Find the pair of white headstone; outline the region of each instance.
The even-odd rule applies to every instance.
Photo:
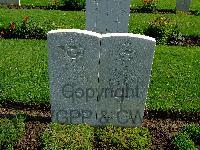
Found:
[[[152,38],[140,35],[135,35],[127,33],[114,33],[100,34],[89,31],[77,30],[55,30],[48,33],[49,65],[49,71],[51,95],[52,118],[54,122],[77,123],[87,123],[93,125],[102,125],[113,124],[119,126],[136,126],[140,125],[142,121],[147,93],[151,70],[155,45],[155,40]]]
[[[87,0],[87,18],[86,20],[87,30],[61,30],[49,31],[48,36],[49,62],[49,72],[51,96],[52,118],[53,122],[76,123],[87,123],[94,126],[111,124],[119,126],[139,126],[142,122],[151,70],[155,45],[155,40],[152,38],[140,35],[128,34],[128,22],[130,7],[130,0]]]

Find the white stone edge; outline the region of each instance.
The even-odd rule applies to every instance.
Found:
[[[114,36],[118,37],[122,36],[120,37],[130,37],[143,39],[148,40],[155,42],[156,42],[155,38],[154,38],[147,36],[139,34],[127,33],[105,33],[107,34],[103,34],[102,37],[116,37]]]
[[[95,36],[101,38],[102,38],[102,35],[99,33],[94,32],[85,30],[75,29],[60,29],[56,30],[52,30],[47,33],[47,34],[62,33],[68,33],[66,32],[70,33],[68,32],[73,33],[79,33],[88,35]]]
[[[126,33],[108,33],[102,34],[86,30],[74,29],[58,29],[56,30],[52,30],[47,33],[48,34],[60,33],[64,33],[71,32],[84,34],[94,36],[101,38],[108,37],[132,37],[137,38],[144,39],[154,42],[156,42],[155,38],[154,38],[147,36],[138,34]]]

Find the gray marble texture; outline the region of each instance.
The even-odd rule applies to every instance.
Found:
[[[92,125],[96,124],[96,114],[97,98],[97,94],[90,90],[91,88],[96,89],[98,85],[98,71],[99,59],[100,41],[99,34],[87,31],[75,30],[57,30],[48,32],[48,67],[50,84],[51,98],[51,104],[52,118],[53,122],[74,123],[87,123]]]
[[[139,126],[142,122],[150,77],[155,47],[155,40],[152,38],[144,36],[125,33],[108,33],[103,35],[89,31],[81,30],[55,30],[48,33],[48,62],[51,97],[52,122],[73,123],[87,123],[95,126],[112,124],[118,126]]]
[[[101,89],[112,89],[112,95],[112,96],[109,95],[111,92],[108,91],[106,96],[104,95],[99,98],[97,114],[101,114],[102,109],[107,112],[107,116],[104,118],[109,118],[107,124],[111,123],[118,126],[139,126],[142,121],[144,110],[150,78],[155,46],[155,39],[140,35],[136,35],[125,33],[112,33],[103,35],[101,42],[100,69],[99,67],[99,84]],[[101,121],[97,123],[101,124]]]
[[[86,0],[86,28],[88,31],[92,31],[100,33],[127,33],[128,31],[128,23],[130,11],[130,0]]]

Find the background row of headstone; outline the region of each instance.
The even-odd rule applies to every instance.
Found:
[[[87,0],[87,3],[90,4],[95,4],[94,5],[93,7],[95,7],[95,11],[97,11],[97,4],[99,4],[99,8],[103,6],[100,4],[105,2],[103,1],[106,1],[108,2],[106,3],[111,3],[115,2],[117,4],[115,5],[113,5],[112,8],[103,8],[99,9],[102,10],[102,11],[106,9],[109,9],[112,13],[114,10],[112,9],[117,9],[122,5],[127,5],[129,4],[130,6],[130,0],[119,0],[119,3],[117,1],[111,0],[102,0],[102,1],[96,0]],[[176,0],[176,9],[182,11],[189,11],[189,7],[190,7],[191,0]],[[0,4],[9,4],[16,5],[20,6],[20,0],[0,0]],[[128,13],[126,11],[126,9],[124,13]],[[92,8],[92,6],[90,5],[90,7]],[[119,4],[120,4],[119,7],[118,4]],[[98,16],[101,17],[103,16]],[[88,6],[89,6],[89,5],[86,5]]]

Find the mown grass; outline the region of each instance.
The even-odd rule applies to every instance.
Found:
[[[43,145],[43,149],[46,150],[52,149],[53,150],[61,150],[65,149],[69,150],[74,149],[85,149],[90,150],[98,148],[99,149],[111,149],[115,150],[128,149],[135,149],[150,150],[151,144],[151,138],[152,138],[148,129],[146,128],[123,128],[111,126],[101,127],[96,127],[94,128],[84,124],[76,125],[63,125],[55,123],[53,123],[49,125],[49,126],[44,132],[41,137]]]
[[[157,0],[157,8],[160,9],[175,9],[176,7],[176,0]],[[200,1],[198,0],[192,0],[190,7],[191,10],[200,10]],[[142,5],[142,0],[131,0],[131,5],[134,9],[135,8],[139,5]]]
[[[97,142],[98,148],[101,149],[110,149],[122,150],[123,149],[144,150],[150,150],[151,148],[151,138],[152,138],[148,129],[139,127],[140,128],[125,128],[117,127],[110,125],[108,126],[102,127],[98,127],[96,130],[95,134],[96,136],[95,138]]]
[[[5,118],[4,119],[0,119],[0,149],[5,150],[13,150],[13,146],[22,138],[25,133],[25,127],[24,118],[23,118],[19,116],[15,118],[10,120]]]
[[[187,149],[187,150],[191,149],[189,150],[194,150],[199,149],[200,143],[199,144],[200,138],[200,126],[197,124],[189,124],[191,125],[184,126],[181,131],[180,131],[176,134],[173,136],[172,140],[173,146],[174,144],[175,149],[180,150]]]
[[[154,61],[152,74],[152,78],[149,91],[148,102],[148,108],[152,109],[173,110],[196,111],[200,111],[200,77],[199,79],[200,73],[200,67],[199,69],[200,61],[200,47],[189,47],[167,46],[157,46],[156,53]]]
[[[47,31],[52,29],[63,28],[72,28],[85,29],[85,13],[80,11],[73,12],[69,11],[56,11],[50,10],[52,11],[42,10],[27,10],[5,9],[0,9],[0,17],[8,18],[9,20],[17,22],[21,22],[23,17],[25,16],[29,16],[32,21],[43,28]],[[136,14],[131,14],[129,24],[129,32],[135,31],[140,32],[146,27],[147,27],[148,23],[158,17],[164,16],[165,17],[170,18],[178,24],[180,28],[181,32],[181,33],[189,35],[199,35],[200,37],[200,16],[195,16],[183,14],[163,14],[165,15],[159,14],[150,14],[134,13]]]
[[[48,5],[52,4],[53,0],[33,0],[35,1],[31,0],[21,0],[21,4],[24,5],[42,6],[50,6]],[[175,9],[176,5],[176,0],[158,0],[157,4],[157,8],[160,9]],[[190,10],[200,10],[200,1],[198,0],[192,0],[190,8],[192,9]],[[131,0],[131,4],[133,8],[137,7],[137,6],[142,4],[142,0]]]
[[[40,6],[49,6],[52,2],[54,0],[33,0],[35,1],[31,0],[21,0],[21,5],[27,5]]]
[[[41,137],[43,145],[43,150],[50,150],[48,149],[55,150],[62,150],[64,149],[68,150],[83,149],[92,150],[93,145],[94,131],[93,127],[89,127],[91,126],[85,124],[73,125],[63,125],[55,123],[51,123],[53,124],[50,124],[48,129],[45,130]]]
[[[185,35],[196,35],[200,36],[200,26],[197,24],[200,24],[200,16],[194,16],[182,14],[163,14],[165,15],[159,14],[146,14],[138,13],[140,14],[135,13],[137,14],[131,14],[129,22],[129,32],[131,32],[134,30],[144,30],[152,20],[154,20],[158,17],[163,17],[170,18],[172,21],[177,23],[179,28],[180,28],[180,32]]]
[[[156,49],[151,81],[148,98],[147,105],[149,109],[157,109],[168,110],[170,109],[186,111],[199,111],[200,109],[200,70],[199,66],[200,64],[200,47],[190,47],[168,46],[157,46]],[[32,40],[0,40],[0,78],[1,82],[0,87],[0,100],[13,100],[28,103],[49,103],[49,88],[48,83],[47,60],[47,52],[46,41]]]
[[[19,23],[21,23],[24,16],[29,16],[30,20],[31,20],[39,26],[43,27],[46,30],[48,30],[60,28],[73,28],[84,29],[85,27],[85,17],[84,12],[73,11],[64,11],[54,10],[56,11],[50,10],[28,10],[4,9],[0,9],[0,16],[6,19],[10,19],[12,21]]]
[[[32,102],[32,103],[37,102],[48,102],[49,100],[48,78],[47,67],[47,50],[45,41],[27,40],[0,40],[0,78],[1,82],[0,87],[0,99],[12,99],[25,102],[27,103]]]

